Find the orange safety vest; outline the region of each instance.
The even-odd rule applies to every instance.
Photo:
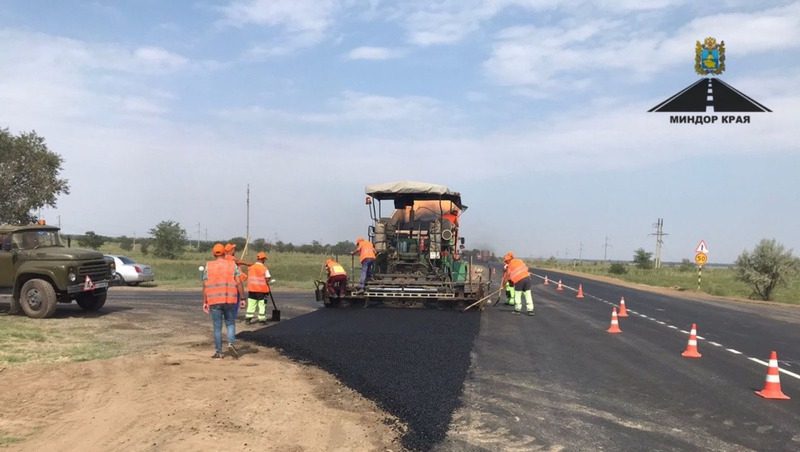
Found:
[[[515,284],[526,277],[530,276],[529,270],[527,266],[521,259],[515,258],[508,263],[508,267],[507,271],[508,275],[508,280]]]
[[[329,278],[330,277],[338,276],[343,275],[347,275],[342,265],[337,262],[334,262],[330,264],[326,263]]]
[[[208,305],[237,303],[237,284],[234,276],[236,267],[233,261],[222,259],[207,262],[207,278],[204,282],[206,301]]]
[[[374,247],[372,243],[366,240],[363,240],[358,243],[357,249],[360,253],[360,262],[364,263],[363,262],[368,259],[376,259],[375,251]]]
[[[248,292],[269,293],[269,288],[266,277],[267,272],[267,268],[262,262],[257,262],[249,267],[247,281],[247,288]]]

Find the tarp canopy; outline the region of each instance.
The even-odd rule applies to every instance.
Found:
[[[396,209],[404,205],[412,205],[414,200],[445,200],[450,201],[456,205],[461,211],[466,210],[467,207],[461,203],[461,196],[459,192],[452,191],[447,187],[443,185],[411,181],[400,181],[388,183],[368,185],[365,189],[366,194],[378,200],[394,200]]]

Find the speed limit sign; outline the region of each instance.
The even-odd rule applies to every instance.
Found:
[[[695,261],[697,265],[701,267],[705,265],[706,264],[708,259],[707,254],[701,252],[697,252],[695,256]]]

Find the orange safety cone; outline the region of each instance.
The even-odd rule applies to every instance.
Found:
[[[611,322],[610,326],[607,330],[608,333],[615,334],[622,333],[622,331],[619,327],[618,316],[617,312],[616,307],[614,307],[612,313]]]
[[[771,399],[789,400],[791,398],[782,392],[780,384],[779,371],[776,351],[772,351],[769,360],[769,365],[764,388],[760,391],[755,391],[756,394],[764,398]]]
[[[619,310],[618,317],[621,318],[625,318],[629,317],[627,311],[625,302],[624,297],[621,297],[619,305]]]
[[[558,284],[556,290],[559,291],[563,291],[562,282],[559,278]]]
[[[682,354],[683,357],[688,358],[699,358],[702,356],[699,352],[697,346],[697,339],[696,324],[693,323],[691,328],[688,342],[687,346],[685,350]]]
[[[544,281],[544,285],[549,285],[549,280],[547,275],[545,275]]]
[[[577,293],[576,298],[582,299],[583,297],[584,299],[584,292],[583,294],[582,284],[579,284],[578,292]]]

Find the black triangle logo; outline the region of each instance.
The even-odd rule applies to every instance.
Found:
[[[767,112],[773,111],[718,78],[703,78],[682,90],[649,110],[649,112]]]

